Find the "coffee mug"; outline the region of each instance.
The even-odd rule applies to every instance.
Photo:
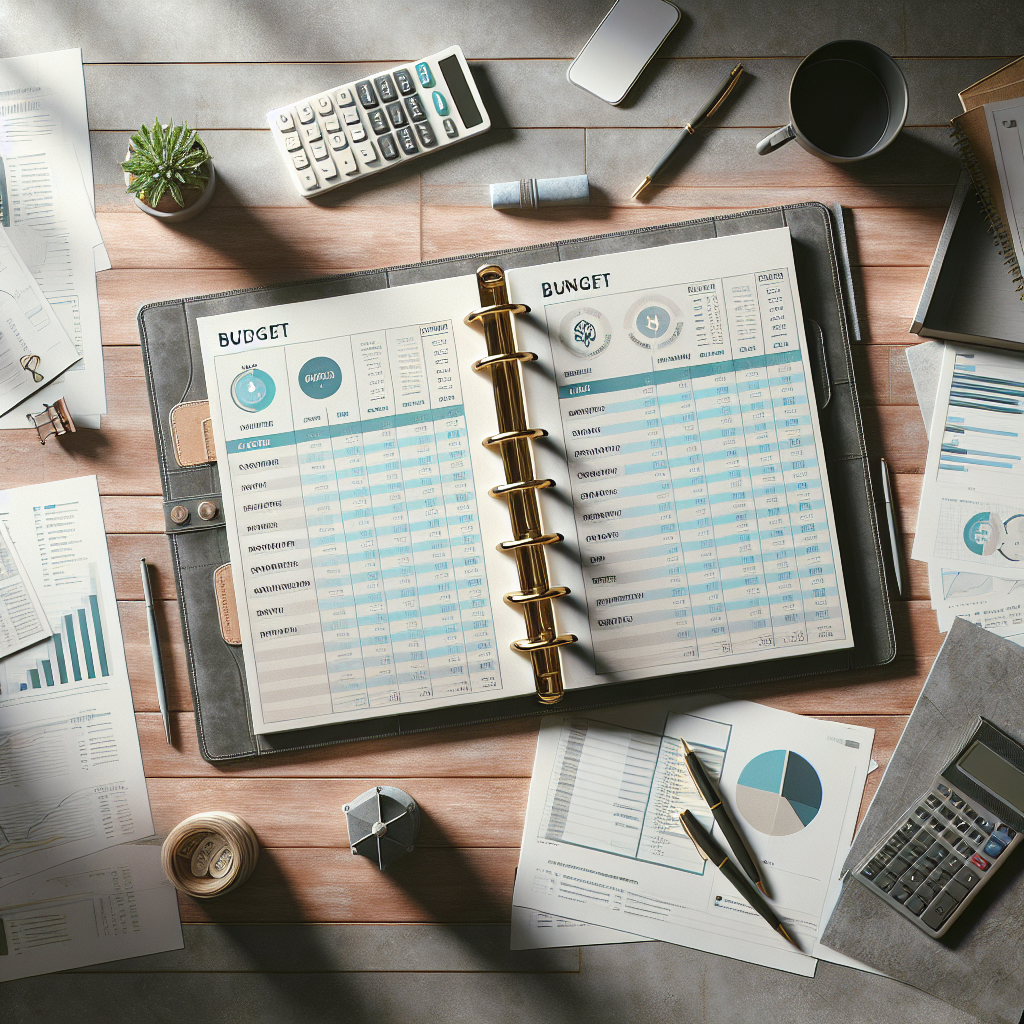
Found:
[[[802,61],[794,74],[789,91],[790,123],[774,132],[757,144],[757,153],[765,155],[794,139],[807,151],[829,162],[844,163],[866,159],[884,150],[896,137],[904,126],[908,108],[908,92],[905,78],[894,60],[877,46],[863,41],[841,40],[818,47]]]

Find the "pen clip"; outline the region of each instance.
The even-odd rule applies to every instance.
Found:
[[[710,859],[703,849],[701,845],[694,836],[687,824],[685,818],[684,813],[679,814],[680,822],[684,830],[703,860],[709,861]]]
[[[743,72],[743,66],[741,63],[736,65],[730,74],[731,81],[720,97],[705,116],[705,119],[710,118],[717,110],[730,94],[736,86]]]

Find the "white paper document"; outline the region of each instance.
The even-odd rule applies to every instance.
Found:
[[[1024,355],[946,344],[930,438],[913,551],[913,558],[940,565],[943,569],[1012,580],[1024,579]]]
[[[49,623],[35,590],[5,526],[0,521],[0,659],[28,646],[41,642],[50,636]]]
[[[817,939],[840,889],[840,871],[851,841],[869,764],[873,730],[807,718],[741,701],[715,704],[695,699],[653,705],[545,719],[541,727],[513,899],[514,906],[675,943],[811,977],[818,955],[828,955]],[[715,834],[718,828],[683,764],[680,736],[696,751],[739,823],[770,890],[775,911],[808,954],[798,952],[768,926],[713,866],[702,859],[682,828],[678,815],[688,808]]]
[[[936,612],[940,632],[947,632],[956,617],[964,618],[1024,647],[1024,581],[990,576],[947,569],[932,562],[928,567],[932,605]]]
[[[1018,261],[1024,261],[1024,97],[986,104],[984,108],[999,174],[999,182],[1009,222],[1006,226],[1010,231]]]
[[[0,660],[0,885],[27,876],[68,860],[152,835],[153,829],[96,480],[86,477],[0,491],[0,519],[7,527],[49,619],[49,640]]]
[[[80,358],[79,353],[4,229],[0,226],[0,413],[6,412],[50,382]]]
[[[650,939],[546,913],[513,906],[511,921],[511,939],[510,946],[511,950],[573,946],[616,944],[626,942],[646,942]]]
[[[127,844],[66,863],[0,888],[0,982],[182,948],[183,944],[176,892],[162,871],[159,845],[139,846]]]

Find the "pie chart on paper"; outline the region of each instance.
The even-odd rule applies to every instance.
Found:
[[[800,831],[813,821],[821,808],[822,786],[816,770],[805,758],[794,752],[780,749],[766,752],[753,757],[741,771],[736,788],[736,806],[743,817],[754,829],[763,834],[777,837],[790,835]]]

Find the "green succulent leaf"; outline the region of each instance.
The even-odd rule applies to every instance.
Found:
[[[144,125],[131,136],[129,158],[120,165],[132,178],[127,191],[140,197],[150,206],[155,207],[168,191],[179,207],[185,206],[182,187],[202,190],[209,179],[209,173],[203,167],[210,158],[207,148],[195,129],[190,129],[185,122],[176,126],[171,120],[165,127],[157,117],[152,127]]]

